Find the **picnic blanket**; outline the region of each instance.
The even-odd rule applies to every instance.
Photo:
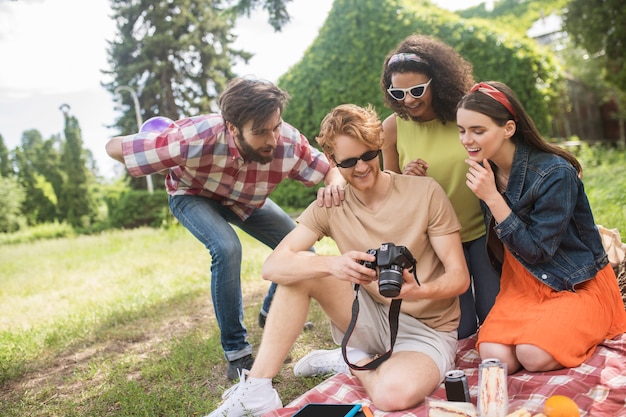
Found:
[[[545,399],[553,395],[565,395],[576,402],[581,412],[581,417],[626,417],[626,333],[611,340],[606,340],[598,346],[593,355],[579,367],[547,372],[530,373],[523,371],[508,376],[509,413],[523,407],[534,413],[542,412]],[[267,413],[262,417],[290,417],[307,403],[359,403],[370,406],[376,417],[428,417],[425,403],[413,409],[397,412],[382,412],[374,407],[357,378],[343,374],[339,374],[329,378],[293,401],[283,408]],[[611,264],[614,268],[623,299],[626,305],[626,244],[622,243],[618,230],[598,226]],[[476,335],[469,338],[459,341],[455,363],[457,369],[463,369],[467,377],[472,402],[476,405],[478,390],[478,367],[481,360],[475,348]],[[437,399],[446,399],[443,383],[430,397]]]
[[[599,346],[591,357],[578,367],[548,372],[531,373],[520,371],[508,377],[509,408],[511,412],[523,407],[532,412],[541,412],[546,398],[558,394],[568,396],[576,402],[581,412],[581,417],[626,417],[626,333],[611,340],[606,340]],[[265,414],[264,417],[290,417],[304,405],[310,403],[359,403],[370,406],[376,417],[394,417],[398,416],[419,417],[427,417],[426,405],[422,404],[416,408],[400,412],[381,412],[372,405],[359,381],[355,377],[342,374],[338,374],[331,377],[293,401],[285,407]],[[481,361],[475,348],[476,336],[459,341],[456,359],[456,368],[464,370],[467,376],[472,401],[475,405],[478,392],[478,366]],[[445,389],[443,384],[432,394],[432,398],[445,399]]]

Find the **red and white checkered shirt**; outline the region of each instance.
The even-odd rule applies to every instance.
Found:
[[[286,123],[282,123],[274,158],[267,164],[244,161],[236,146],[233,138],[227,130],[222,116],[218,114],[209,114],[176,121],[177,126],[171,127],[160,133],[142,132],[124,138],[122,145],[125,165],[132,176],[142,176],[168,170],[165,182],[168,195],[199,195],[221,201],[245,221],[254,209],[262,206],[269,195],[283,179],[290,178],[301,182],[308,187],[322,181],[331,167],[325,155],[309,144],[308,140],[295,128]]]

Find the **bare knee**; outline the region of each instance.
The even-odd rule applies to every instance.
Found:
[[[544,350],[534,345],[526,344],[521,344],[516,347],[516,355],[521,365],[529,372],[536,372],[549,371],[563,368],[563,366],[556,361],[553,356]]]
[[[424,398],[435,390],[441,382],[439,369],[433,360],[424,354],[415,352],[397,352],[390,360],[384,363],[373,372],[356,372],[355,375],[362,383],[376,407],[385,411],[393,411],[410,409],[415,407],[424,401]]]
[[[377,385],[369,394],[373,402],[378,409],[389,412],[389,411],[406,410],[414,407],[424,400],[424,395],[417,393],[413,384],[406,384],[399,381],[387,381]]]
[[[488,342],[482,342],[479,347],[481,359],[493,358],[497,359],[501,362],[507,364],[507,371],[509,375],[516,372],[520,369],[521,365],[516,357],[515,346]]]

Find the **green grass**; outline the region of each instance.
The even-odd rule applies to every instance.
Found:
[[[583,182],[597,223],[609,228],[616,228],[621,231],[622,236],[626,236],[626,151],[613,148],[583,146],[576,154],[583,166]]]
[[[95,236],[69,236],[46,240],[6,240],[12,244],[0,244],[0,417],[32,416],[203,416],[218,404],[223,390],[231,385],[225,377],[225,364],[210,299],[210,257],[201,244],[179,225],[165,229],[141,229],[108,232]],[[619,229],[626,236],[626,157],[623,151],[609,151],[584,147],[577,151],[584,168],[583,180],[598,224]],[[285,404],[319,383],[323,378],[294,378],[292,364],[312,348],[333,347],[325,316],[314,302],[308,318],[316,324],[312,331],[303,332],[274,383]],[[262,333],[255,321],[269,283],[260,279],[260,266],[271,250],[240,232],[245,255],[243,271],[245,318],[251,344],[258,348]],[[315,247],[322,253],[336,252],[335,244],[325,239]]]
[[[0,259],[0,408],[2,416],[180,416],[205,415],[219,403],[222,391],[231,385],[225,377],[225,364],[210,300],[210,258],[207,251],[181,226],[165,230],[141,229],[1,246]],[[308,318],[315,323],[314,331],[303,332],[275,384],[286,403],[322,381],[318,378],[297,379],[292,376],[291,360],[301,358],[312,346],[323,347],[332,346],[326,318],[314,303]],[[246,259],[243,274],[246,321],[252,346],[259,346],[261,335],[256,319],[268,283],[260,279],[260,266],[271,250],[240,232]],[[337,250],[331,242],[325,240],[319,245],[322,252]]]

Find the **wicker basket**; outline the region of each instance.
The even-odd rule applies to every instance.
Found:
[[[597,224],[604,248],[607,253],[610,263],[614,269],[625,306],[626,306],[626,245],[621,241],[620,232],[616,229],[610,229]]]
[[[622,296],[625,305],[626,307],[626,256],[617,267],[614,267],[615,273],[617,277],[618,283]]]

